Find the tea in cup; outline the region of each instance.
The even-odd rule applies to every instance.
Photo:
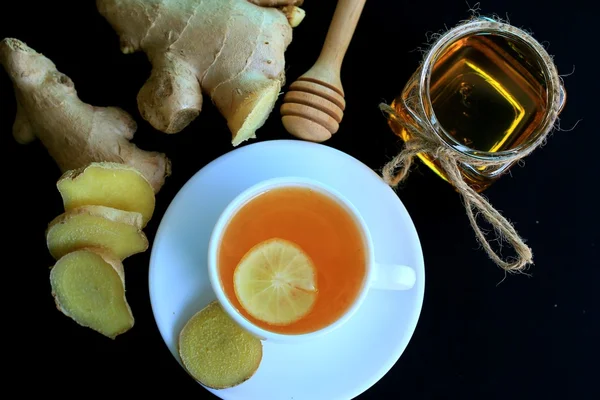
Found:
[[[285,177],[263,181],[239,194],[222,212],[212,232],[208,253],[208,270],[212,288],[225,311],[242,327],[262,339],[278,342],[291,343],[326,334],[343,325],[358,309],[367,296],[369,288],[392,290],[408,290],[414,286],[416,275],[412,267],[401,265],[382,265],[375,262],[374,246],[368,227],[356,207],[340,193],[325,184],[307,178]]]

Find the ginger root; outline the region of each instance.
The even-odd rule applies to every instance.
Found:
[[[110,255],[99,250],[90,248],[77,250],[66,255],[58,260],[51,270],[50,275],[51,288],[57,309],[80,325],[94,330],[112,339],[132,328],[134,324],[134,318],[125,296],[125,284],[123,267],[120,261]]]
[[[132,255],[146,251],[149,246],[148,240],[142,230],[142,217],[140,213],[124,211],[104,206],[82,206],[63,213],[50,222],[46,232],[47,246],[51,255],[57,260],[69,253],[82,248],[91,247],[102,249],[121,261]]]
[[[263,353],[262,344],[259,339],[243,329],[228,316],[217,301],[213,301],[190,318],[180,333],[178,344],[179,355],[186,371],[196,380],[205,386],[217,389],[229,388],[240,384],[251,378],[259,367]]]
[[[17,39],[7,38],[0,42],[0,62],[7,72],[13,83],[17,102],[17,113],[13,128],[13,135],[16,141],[22,144],[30,143],[37,137],[43,144],[62,172],[83,167],[92,162],[114,162],[126,164],[140,171],[151,184],[155,192],[159,191],[170,172],[170,163],[164,154],[142,150],[130,142],[137,128],[135,121],[123,110],[113,107],[95,107],[81,101],[78,97],[73,83],[70,78],[58,71],[52,61]]]
[[[56,184],[62,198],[65,210],[69,211],[82,206],[95,205],[105,206],[122,210],[140,213],[142,217],[142,227],[146,226],[153,214],[155,206],[155,194],[149,182],[135,169],[122,164],[114,163],[93,163],[79,169],[66,171]]]
[[[303,0],[247,0],[250,2],[257,5],[265,7],[279,7],[291,5],[297,6],[301,6],[303,4]]]
[[[143,118],[158,130],[168,133],[179,132],[198,116],[202,108],[202,93],[208,95],[225,119],[232,134],[232,144],[236,146],[250,138],[256,138],[256,130],[262,126],[272,111],[285,79],[285,52],[292,39],[292,25],[302,20],[304,13],[296,10],[296,4],[302,4],[297,0],[158,0],[97,0],[97,8],[120,37],[122,53],[130,53],[140,50],[145,52],[152,65],[152,74],[138,94],[138,107]]]

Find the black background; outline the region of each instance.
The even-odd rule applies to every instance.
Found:
[[[564,78],[569,98],[560,122],[565,129],[581,120],[574,131],[554,133],[545,145],[490,188],[485,196],[512,221],[534,251],[535,262],[526,275],[504,275],[477,246],[458,194],[421,164],[416,168],[398,193],[411,215],[421,238],[426,264],[425,300],[418,327],[406,351],[390,372],[359,399],[415,398],[420,399],[445,398],[562,398],[585,399],[600,398],[598,356],[599,323],[598,198],[598,73],[593,64],[599,44],[594,13],[581,1],[563,1],[554,9],[547,0],[482,1],[481,14],[497,14],[532,32],[555,57],[560,74],[575,73]],[[171,397],[215,398],[185,375],[164,344],[152,318],[147,282],[149,251],[126,260],[128,299],[136,317],[136,327],[113,342],[90,330],[79,327],[54,309],[47,275],[53,262],[46,249],[44,231],[48,222],[62,211],[62,203],[54,184],[61,173],[38,142],[24,147],[15,143],[10,133],[16,109],[11,84],[3,70],[0,74],[0,146],[3,166],[2,201],[4,213],[2,320],[5,356],[3,381],[27,394],[34,388],[68,397],[88,393],[144,396],[164,391]],[[121,55],[116,34],[96,11],[93,2],[46,2],[10,1],[0,7],[0,37],[17,37],[55,62],[59,70],[72,78],[82,100],[98,106],[121,106],[140,123],[134,142],[144,149],[165,151],[173,162],[173,174],[157,198],[157,212],[145,231],[151,241],[165,208],[181,186],[206,163],[231,150],[230,137],[224,121],[208,101],[198,119],[183,132],[171,136],[155,131],[138,115],[135,96],[151,70],[145,54]],[[326,144],[346,152],[377,170],[401,148],[377,107],[380,101],[392,101],[421,60],[418,48],[426,45],[426,34],[443,30],[470,16],[466,1],[371,1],[367,3],[344,63],[342,77],[348,105],[340,131]],[[294,40],[286,53],[289,82],[307,70],[316,59],[335,6],[335,1],[306,0],[307,19],[294,31]],[[279,120],[278,106],[264,128],[258,132],[261,141],[288,137]]]

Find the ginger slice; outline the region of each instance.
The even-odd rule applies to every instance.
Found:
[[[67,171],[56,184],[63,200],[64,206],[66,211],[83,206],[92,205],[98,205],[110,207],[126,211],[139,212],[142,216],[142,227],[146,226],[153,214],[155,206],[155,195],[151,185],[138,170],[123,164],[104,162],[100,163],[92,163],[85,167],[75,170]]]
[[[46,232],[47,246],[52,256],[57,260],[72,251],[87,247],[103,248],[121,261],[132,255],[146,251],[149,245],[146,236],[141,230],[142,218],[140,213],[124,211],[104,206],[82,206],[66,212],[57,217],[50,223]]]
[[[120,261],[108,254],[96,249],[82,249],[70,253],[59,259],[51,270],[50,279],[52,292],[57,308],[64,314],[74,320],[77,324],[94,330],[112,339],[132,328],[134,324],[134,318],[125,296],[125,286],[123,266]]]
[[[228,316],[217,301],[214,301],[190,318],[180,333],[178,347],[181,360],[186,370],[192,377],[205,386],[216,389],[222,389],[239,385],[252,377],[258,368],[262,359],[262,344],[260,340],[243,329]]]

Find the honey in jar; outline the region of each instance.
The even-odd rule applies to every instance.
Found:
[[[477,18],[450,31],[432,47],[423,64],[410,79],[402,93],[391,105],[397,115],[389,120],[391,129],[404,141],[408,141],[416,132],[427,130],[436,134],[441,143],[474,160],[489,160],[491,165],[482,166],[478,163],[460,162],[462,178],[475,190],[481,193],[513,165],[516,155],[538,145],[539,140],[552,126],[565,101],[565,92],[554,68],[543,48],[526,33],[515,28],[486,18]],[[419,158],[442,178],[447,177],[439,163],[426,153],[418,153]]]

